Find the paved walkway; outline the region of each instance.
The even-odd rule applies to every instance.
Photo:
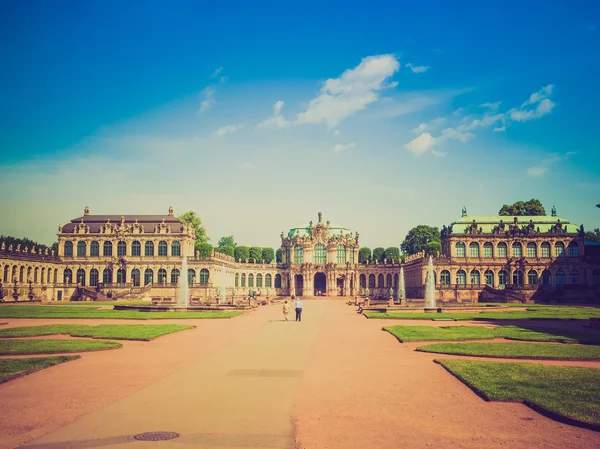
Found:
[[[128,447],[201,448],[314,448],[481,447],[522,447],[591,448],[600,447],[600,433],[561,424],[544,417],[522,405],[485,402],[433,361],[432,354],[417,353],[380,329],[392,323],[366,319],[340,301],[306,300],[303,322],[283,322],[279,306],[267,307],[233,320],[196,320],[197,329],[166,336],[150,343],[128,342],[120,350],[85,355],[80,359],[0,385],[0,434],[13,436],[3,447],[13,447],[27,440],[23,448],[124,448]],[[162,442],[143,442],[132,439],[135,434],[154,431],[179,432],[180,438]],[[51,426],[42,426],[52,416]]]

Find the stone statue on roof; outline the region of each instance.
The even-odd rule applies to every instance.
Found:
[[[322,221],[322,213],[320,212],[318,212],[318,222],[321,223]]]
[[[465,206],[464,205],[462,209],[462,213],[461,217],[463,217],[467,216],[467,210]]]
[[[551,216],[557,216],[557,211],[554,205],[551,210]]]

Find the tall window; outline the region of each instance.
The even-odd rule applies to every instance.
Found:
[[[375,276],[374,274],[370,274],[369,277],[369,288],[375,288],[376,284],[375,281]]]
[[[73,243],[69,241],[66,241],[64,245],[64,256],[67,257],[72,257],[73,255]]]
[[[201,284],[208,284],[209,280],[209,270],[204,268],[200,270],[200,275],[199,280]],[[242,287],[244,286],[245,280],[245,276],[243,273],[242,278]]]
[[[470,278],[472,286],[473,285],[479,285],[480,283],[480,272],[477,270],[472,270],[470,274]]]
[[[479,258],[480,256],[480,248],[478,243],[476,242],[471,242],[469,246],[470,253],[470,257],[473,258]]]
[[[289,264],[291,263],[290,256],[290,247],[286,247],[285,250],[285,263]]]
[[[355,249],[353,246],[350,250],[350,255],[349,260],[351,264],[354,264],[355,262]]]
[[[522,257],[522,247],[521,243],[517,242],[516,242],[512,244],[512,257],[514,257],[518,258]]]
[[[270,288],[272,287],[272,278],[271,274],[267,274],[265,277],[265,287]]]
[[[361,289],[362,288],[366,288],[366,276],[365,274],[361,274],[359,280]]]
[[[254,276],[251,272],[248,276],[248,287],[254,287]]]
[[[108,257],[112,257],[112,242],[108,241],[105,241],[103,245],[103,256]]]
[[[68,284],[72,282],[72,270],[68,268],[64,270],[63,279],[63,283]]]
[[[538,281],[538,274],[536,270],[530,270],[528,273],[528,284],[531,285],[537,285]]]
[[[103,270],[102,281],[104,284],[108,284],[112,283],[112,271],[107,268],[106,268]]]
[[[234,286],[237,287],[239,287],[239,273],[236,273],[235,276],[235,282]]]
[[[179,280],[180,274],[180,273],[179,269],[175,268],[171,270],[171,283],[173,284],[177,284]]]
[[[19,282],[24,282],[25,280],[25,267],[23,266],[20,267],[19,278]]]
[[[117,244],[117,256],[120,257],[126,256],[126,251],[127,245],[125,241],[119,241]]]
[[[466,272],[463,270],[459,270],[457,273],[457,284],[460,285],[465,285],[466,283]]]
[[[263,283],[263,279],[262,274],[258,273],[256,277],[256,287],[261,288]]]
[[[579,255],[579,249],[577,243],[574,242],[570,242],[567,248],[567,252],[569,257],[578,257]]]
[[[126,270],[123,268],[121,268],[117,270],[117,283],[126,283]],[[132,273],[132,282],[138,286],[139,286],[139,280],[140,276],[139,271],[140,270],[134,269]],[[133,280],[133,279],[137,279],[137,285]]]
[[[383,274],[379,274],[378,277],[378,287],[381,288],[385,287],[384,282],[384,278]]]
[[[507,280],[507,273],[505,270],[501,270],[498,274],[498,280],[499,286],[500,288],[504,288],[506,286]]]
[[[166,241],[160,241],[158,245],[158,256],[167,256],[167,249],[168,247]]]
[[[325,264],[326,262],[326,250],[325,245],[319,243],[315,245],[314,250],[314,263],[317,264]]]
[[[579,271],[576,269],[572,269],[569,275],[571,284],[579,284],[580,282],[580,278]]]
[[[77,282],[84,286],[86,285],[86,274],[84,269],[80,268],[81,269],[78,269],[76,274],[77,276]]]
[[[134,241],[132,242],[131,251],[131,255],[134,256],[141,256],[141,243],[138,241]]]
[[[387,274],[386,277],[386,288],[393,287],[393,279],[391,274]]]
[[[275,277],[275,288],[281,288],[281,276],[280,274],[276,274]]]
[[[497,247],[498,257],[501,258],[507,258],[507,246],[505,242],[500,242]]]
[[[450,272],[447,270],[443,270],[441,273],[440,277],[442,286],[443,285],[449,285],[450,283]]]
[[[99,245],[98,241],[92,241],[90,245],[90,256],[94,257],[98,257],[99,255]]]
[[[154,256],[154,243],[151,241],[147,241],[144,246],[145,248],[145,252],[144,252],[146,257],[150,257]]]
[[[132,270],[131,275],[131,279],[134,286],[140,286],[140,277],[141,277],[139,269],[136,268]]]
[[[555,257],[561,257],[565,255],[565,251],[564,244],[561,242],[557,242],[555,245]]]
[[[4,271],[3,280],[5,282],[9,282],[9,267],[8,265],[4,267]]]
[[[45,268],[44,266],[41,270],[41,283],[44,283],[45,281]]]
[[[303,262],[303,248],[301,245],[298,245],[294,246],[294,263],[297,264],[302,264]]]
[[[543,242],[541,245],[541,257],[547,258],[551,257],[551,250],[550,243],[546,242]]]
[[[246,274],[244,273],[242,273],[241,278],[241,286],[243,289],[246,285]]]
[[[167,273],[166,269],[162,268],[158,270],[158,280],[159,284],[163,284],[166,283]]]
[[[531,242],[530,241],[527,245],[527,257],[529,258],[533,258],[537,257],[537,247],[535,243]]]
[[[94,268],[90,272],[90,281],[89,285],[93,287],[96,287],[98,284],[98,280],[99,274],[98,270]]]
[[[33,281],[35,285],[36,284],[38,283],[38,277],[39,269],[37,266],[34,271],[34,277]]]
[[[492,258],[493,256],[493,246],[490,242],[486,242],[485,244],[484,242],[484,257],[487,258]]]
[[[523,285],[523,280],[524,282],[523,276],[523,272],[519,270],[516,270],[513,274],[513,284],[516,285]]]
[[[149,268],[145,270],[144,275],[144,285],[147,285],[153,283],[153,276],[154,274],[152,269]]]
[[[466,253],[465,244],[464,242],[457,242],[456,245],[456,257],[466,257]]]
[[[484,274],[484,281],[486,285],[493,287],[494,283],[494,275],[493,271],[489,270],[486,270]]]
[[[188,283],[190,286],[194,284],[196,275],[195,269],[191,268],[189,268],[188,271]]]
[[[171,250],[172,256],[181,256],[181,246],[179,241],[174,241],[171,246]]]
[[[85,257],[86,255],[86,245],[85,241],[79,241],[77,244],[77,257]]]
[[[346,248],[342,245],[338,245],[337,248],[337,263],[340,264],[345,264],[346,262]]]

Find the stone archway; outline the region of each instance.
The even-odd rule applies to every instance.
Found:
[[[299,274],[297,274],[294,279],[295,283],[295,296],[297,297],[301,297],[303,292],[303,283],[304,285],[303,279],[303,275]]]
[[[323,296],[327,295],[327,282],[325,273],[321,272],[319,272],[314,275],[314,295],[317,296]]]

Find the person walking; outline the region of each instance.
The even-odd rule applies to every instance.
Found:
[[[302,303],[298,297],[295,302],[296,321],[301,321],[301,318],[303,307]],[[293,296],[292,299],[294,298]]]
[[[290,307],[287,300],[283,302],[283,314],[286,322],[287,320],[288,322],[288,318],[290,311]]]

